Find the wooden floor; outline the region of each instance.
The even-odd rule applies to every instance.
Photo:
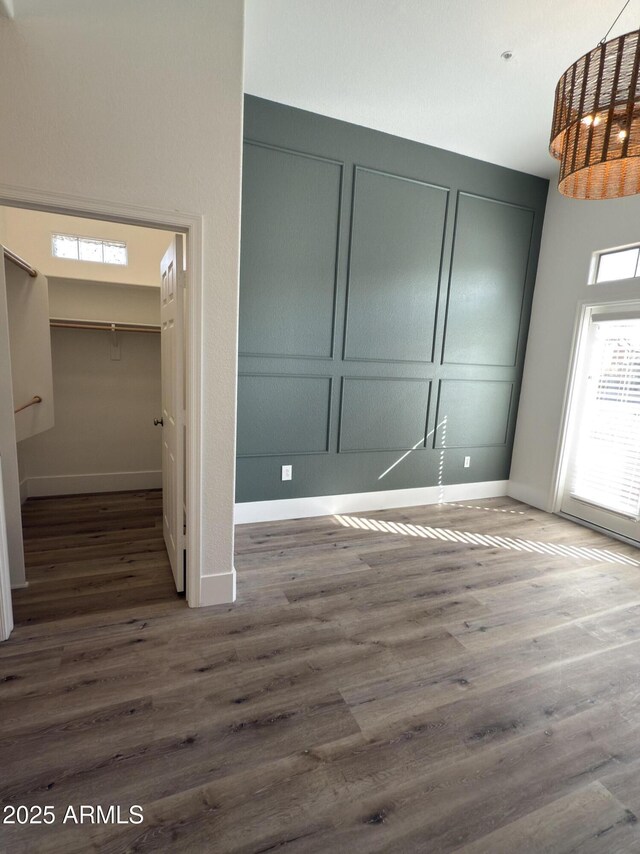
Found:
[[[127,605],[146,604],[177,598],[162,534],[162,490],[139,492],[127,492],[46,499],[30,499],[23,506],[23,531],[26,569],[29,587],[13,593],[14,617],[17,626],[62,620],[80,615],[108,613]]]
[[[0,769],[3,805],[53,805],[54,826],[0,826],[0,849],[9,852],[272,852],[483,852],[487,854],[640,852],[640,552],[582,528],[506,499],[244,526],[237,535],[238,604],[191,611],[173,592],[166,557],[162,554],[158,496],[154,493],[30,501],[25,510],[30,587],[15,594],[18,625],[10,641],[0,646]],[[120,806],[123,821],[133,803],[145,808],[142,825],[62,824],[68,805]]]

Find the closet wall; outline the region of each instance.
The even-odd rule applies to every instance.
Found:
[[[161,414],[160,334],[149,333],[113,333],[105,331],[52,328],[51,333],[55,413],[56,419],[53,429],[18,444],[22,497],[126,489],[154,488],[161,486],[161,430],[153,425],[153,419]],[[159,323],[159,289],[153,288],[51,278],[49,282],[50,316],[56,317],[155,324]]]

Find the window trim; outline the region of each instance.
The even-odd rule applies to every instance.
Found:
[[[593,315],[601,316],[633,317],[640,313],[640,300],[636,295],[632,298],[624,297],[617,298],[604,292],[592,293],[578,300],[574,322],[569,368],[565,388],[560,428],[556,442],[553,480],[548,495],[548,503],[546,509],[555,514],[561,513],[562,498],[568,472],[569,457],[568,450],[571,444],[576,422],[574,417],[577,410],[579,387],[579,378],[582,374],[587,346],[587,336]]]

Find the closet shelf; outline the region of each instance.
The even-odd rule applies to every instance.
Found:
[[[66,318],[50,318],[50,327],[55,328],[66,328],[109,331],[114,332],[127,332],[160,333],[160,325],[119,322],[101,321]]]

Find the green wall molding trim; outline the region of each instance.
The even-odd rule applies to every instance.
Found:
[[[505,481],[508,476],[548,181],[376,131],[246,95],[240,302],[237,501],[242,503]],[[293,480],[281,482],[280,466],[293,465]]]

